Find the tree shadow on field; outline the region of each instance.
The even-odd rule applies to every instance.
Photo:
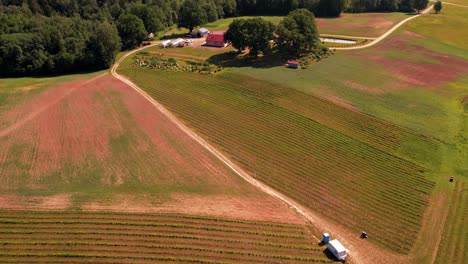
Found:
[[[188,32],[186,33],[173,33],[169,35],[164,35],[160,37],[160,40],[165,40],[181,38],[187,38],[189,33]]]
[[[270,68],[285,65],[287,59],[283,58],[276,53],[263,55],[259,56],[251,56],[243,54],[238,53],[226,52],[209,57],[207,61],[212,64],[219,65],[223,67],[232,67],[239,68],[243,67],[260,68]]]

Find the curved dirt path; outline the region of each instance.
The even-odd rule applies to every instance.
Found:
[[[329,222],[299,204],[292,199],[257,180],[231,161],[223,154],[184,124],[173,114],[167,109],[130,80],[120,74],[116,71],[122,61],[131,55],[146,48],[160,44],[157,42],[152,44],[132,51],[123,56],[115,63],[111,69],[112,75],[116,78],[127,84],[149,101],[155,107],[160,111],[171,121],[178,127],[220,160],[242,178],[260,190],[270,195],[283,202],[309,222],[319,230],[330,232],[333,237],[339,238],[342,242],[350,251],[349,259],[354,263],[402,263],[408,261],[408,256],[396,254],[378,247],[360,239],[358,234],[350,232],[343,227]]]
[[[379,37],[375,39],[371,42],[365,45],[353,47],[342,47],[332,48],[330,49],[339,50],[356,50],[368,48],[378,44],[379,43],[395,31],[401,27],[401,26],[414,19],[428,13],[433,9],[433,5],[431,5],[424,10],[419,14],[415,15],[403,20]]]

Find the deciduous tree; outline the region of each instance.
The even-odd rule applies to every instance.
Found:
[[[440,13],[440,12],[442,8],[442,2],[440,1],[436,1],[438,2],[435,2],[434,6],[434,10],[436,14]]]
[[[428,6],[429,0],[414,0],[413,5],[413,7],[418,11],[418,15],[422,9],[423,10]]]
[[[191,33],[194,28],[207,22],[207,15],[200,3],[194,0],[187,0],[183,3],[179,12],[178,23],[178,28],[183,27],[188,28]]]
[[[309,11],[305,9],[299,9],[292,12],[285,18],[279,24],[276,31],[277,37],[276,41],[280,51],[292,54],[298,55],[305,52],[314,50],[320,46],[319,38],[314,15]]]
[[[260,52],[265,53],[269,51],[270,47],[270,41],[275,37],[273,35],[275,27],[272,23],[261,18],[254,18],[250,19],[237,19],[233,21],[230,25],[228,30],[225,35],[226,40],[231,42],[234,47],[240,50],[244,50],[245,48],[249,48],[250,50],[249,54],[255,56]]]
[[[122,43],[122,47],[125,49],[131,48],[141,43],[146,37],[147,33],[145,29],[143,21],[135,15],[127,13],[128,14],[123,14],[118,18],[117,23],[117,27]]]

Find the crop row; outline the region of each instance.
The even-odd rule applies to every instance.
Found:
[[[291,238],[295,238],[298,236],[293,236],[288,232],[282,232],[280,231],[274,232],[270,230],[262,230],[261,232],[255,229],[238,228],[228,227],[211,226],[201,225],[193,225],[168,222],[139,223],[129,222],[108,221],[96,220],[92,221],[66,220],[52,220],[20,219],[0,219],[0,224],[19,224],[23,225],[40,224],[49,224],[72,225],[81,225],[86,224],[96,226],[106,226],[110,225],[115,226],[128,226],[149,227],[175,229],[180,228],[196,230],[209,231],[218,231],[234,233],[239,233],[252,234],[256,235],[278,237]]]
[[[437,255],[436,263],[450,263],[459,264],[466,263],[468,256],[468,233],[467,229],[468,223],[468,194],[465,182],[457,181],[452,191],[453,193],[449,208],[449,214]]]
[[[254,146],[257,147],[259,146]],[[348,163],[347,165],[349,165]]]
[[[23,220],[33,216],[34,221],[42,220],[53,221],[53,219],[58,219],[61,221],[92,221],[93,223],[118,222],[129,225],[134,224],[138,225],[143,224],[153,224],[156,222],[169,222],[172,224],[176,224],[200,226],[221,227],[226,227],[247,229],[254,227],[256,228],[261,227],[262,230],[269,230],[281,232],[297,232],[298,230],[302,230],[302,227],[283,223],[263,222],[257,222],[238,219],[230,219],[203,217],[204,216],[194,217],[173,214],[169,215],[159,214],[153,215],[147,214],[114,213],[116,214],[98,212],[100,213],[94,213],[80,212],[75,214],[65,211],[62,215],[60,212],[56,213],[40,212],[36,211],[24,213],[23,211],[8,211],[8,213],[0,214],[0,221],[3,219],[19,219]]]
[[[24,214],[18,211],[0,211],[0,215],[5,219],[0,222],[0,262],[11,260],[15,262],[35,262],[35,259],[51,260],[58,261],[71,260],[82,263],[98,259],[114,262],[164,261],[205,263],[255,263],[268,261],[272,262],[277,261],[284,263],[330,262],[322,253],[323,249],[315,244],[306,234],[301,226],[289,225],[283,230],[291,233],[274,235],[271,230],[263,231],[261,222],[249,221],[253,224],[247,228],[247,221],[242,221],[248,230],[217,227],[200,229],[194,222],[193,226],[173,225],[171,215],[152,215],[157,225],[150,225],[146,222],[124,225],[126,214],[122,215],[122,219],[118,219],[119,215],[112,216],[115,220],[104,224],[99,218],[100,214],[96,213],[95,218],[88,221],[79,220],[74,223],[70,221],[70,216],[77,216],[80,212],[59,212],[55,216],[53,212]],[[23,215],[23,218],[8,218],[9,214],[13,216]],[[47,221],[45,215],[51,215],[52,221]],[[184,218],[180,215],[175,215],[173,219]],[[93,213],[85,213],[86,217],[91,217]],[[146,220],[150,221],[149,216],[144,216]],[[202,222],[207,225],[205,219],[201,218]],[[224,218],[218,220],[224,223]],[[60,217],[66,219],[61,222]]]
[[[151,95],[159,100],[194,129],[229,155],[232,159],[261,180],[305,205],[354,230],[372,230],[375,241],[399,252],[406,252],[412,246],[402,242],[400,234],[401,230],[414,235],[419,231],[422,214],[427,203],[426,197],[431,193],[434,183],[426,180],[423,173],[427,170],[418,164],[398,157],[382,148],[372,146],[369,142],[362,142],[338,130],[334,130],[298,113],[284,108],[250,94],[244,94],[233,81],[229,84],[229,79],[218,81],[218,77],[196,77],[180,74],[169,76],[153,73],[147,76],[141,72],[136,75],[129,75]],[[385,133],[385,128],[379,133],[377,124],[374,134]],[[257,86],[254,81],[249,90],[255,90]],[[391,144],[397,144],[405,139],[400,138]],[[412,137],[411,131],[406,131],[408,139]],[[276,91],[280,94],[288,94],[283,91]],[[428,138],[428,144],[435,144]],[[373,118],[368,118],[367,122],[372,122]],[[423,136],[420,141],[426,140]]]

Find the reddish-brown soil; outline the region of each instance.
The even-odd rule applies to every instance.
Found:
[[[379,65],[385,69],[389,75],[396,79],[396,85],[394,81],[391,89],[418,87],[437,87],[442,84],[452,81],[468,72],[468,61],[462,59],[457,57],[443,54],[424,48],[419,45],[413,44],[411,42],[421,38],[423,36],[407,31],[402,34],[398,34],[391,37],[387,40],[370,51],[366,52],[355,52],[347,54],[349,55],[364,58]],[[399,54],[397,56],[385,55],[389,53]]]
[[[80,208],[87,210],[105,210],[147,212],[169,212],[223,216],[247,219],[298,223],[303,221],[283,203],[259,191],[236,175],[231,170],[175,125],[142,96],[122,82],[106,74],[94,80],[67,83],[44,91],[28,102],[0,115],[14,120],[13,125],[0,129],[0,209],[34,209],[38,210]],[[26,192],[32,195],[25,196],[20,193]],[[103,195],[95,194],[103,190]]]
[[[100,210],[121,211],[131,212],[160,213],[179,213],[191,215],[206,215],[233,218],[288,223],[294,223],[299,224],[304,223],[303,219],[296,214],[293,214],[286,205],[276,200],[268,199],[264,195],[241,197],[239,196],[235,197],[228,195],[204,195],[177,193],[172,195],[170,200],[157,204],[153,203],[144,197],[121,195],[117,197],[116,202],[93,202],[84,204],[81,208],[88,211],[102,211]]]
[[[0,195],[0,209],[25,210],[23,209],[32,210],[63,210],[69,208],[71,205],[71,194],[56,194],[58,195],[42,196],[33,196],[11,195]]]

